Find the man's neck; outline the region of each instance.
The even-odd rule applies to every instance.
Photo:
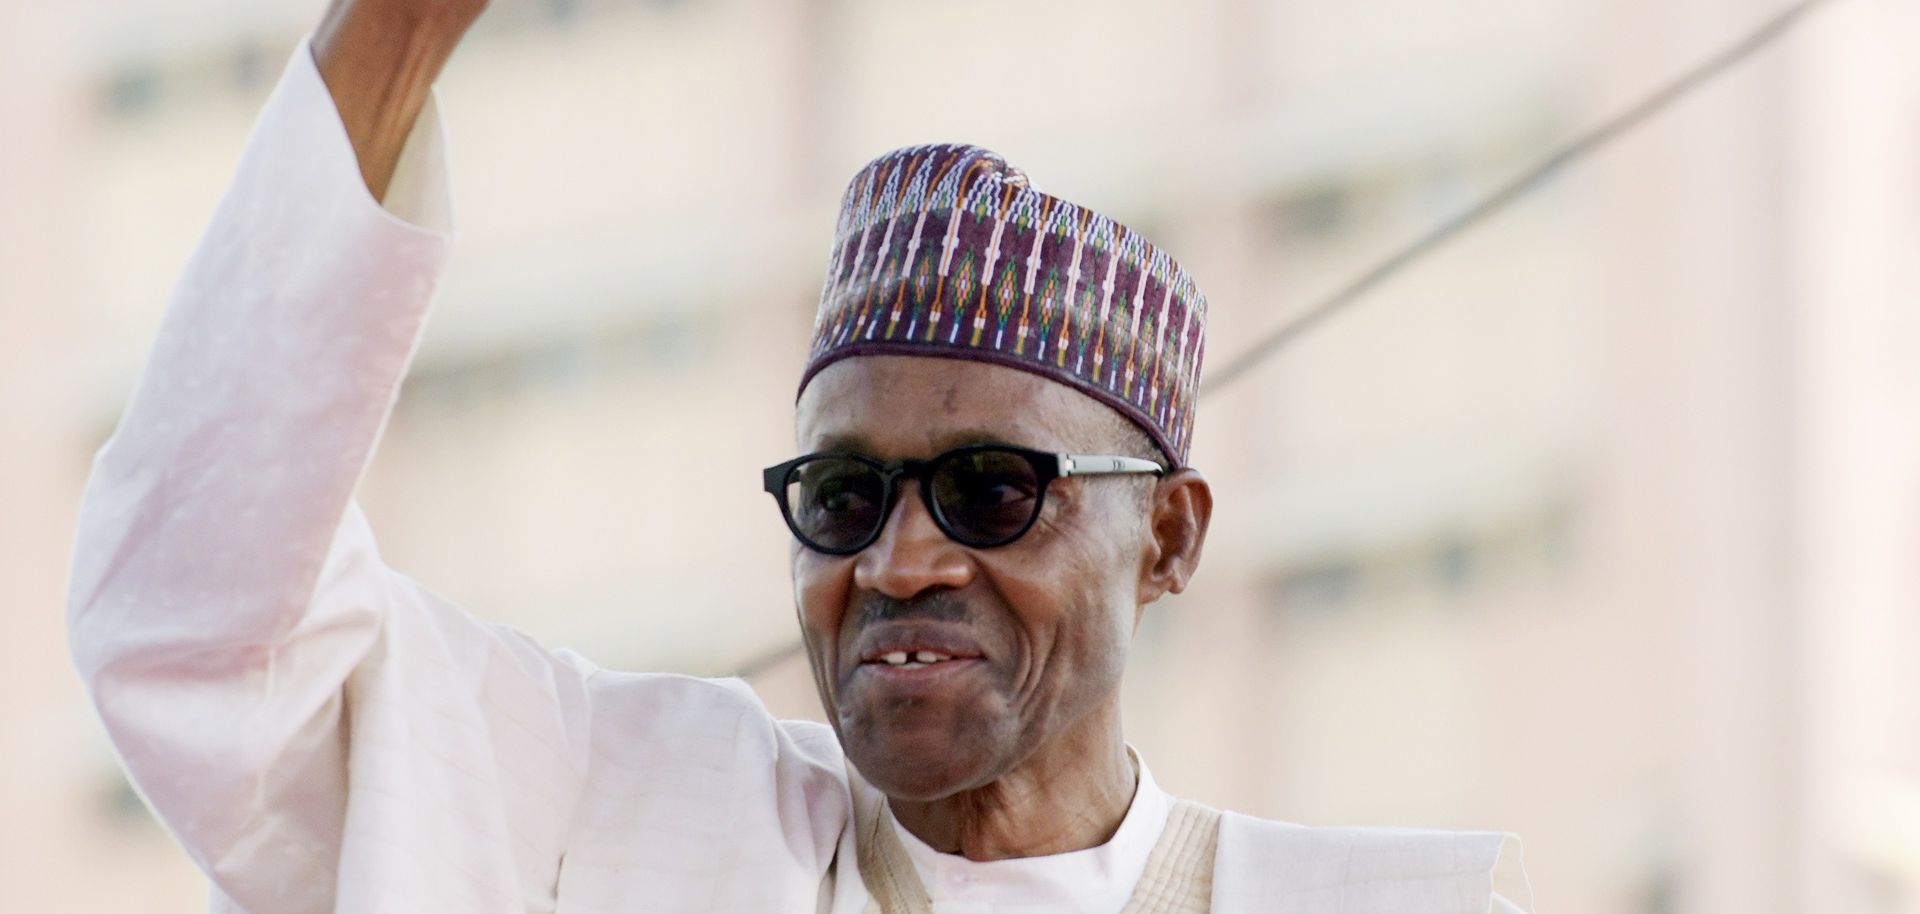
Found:
[[[1062,734],[1007,774],[986,785],[934,801],[889,800],[894,815],[907,830],[934,849],[981,861],[1064,853],[1098,846],[1109,841],[1127,814],[1137,787],[1138,775],[1120,736],[1116,712],[1109,727],[1102,721],[1087,721],[1094,726],[1075,729],[1091,732]]]

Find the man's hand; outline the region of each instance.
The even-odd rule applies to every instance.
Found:
[[[487,5],[487,0],[333,0],[312,42],[316,64],[345,125],[365,183],[376,199],[384,199],[406,140],[429,95],[431,87],[462,36]]]

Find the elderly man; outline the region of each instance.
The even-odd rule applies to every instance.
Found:
[[[447,199],[430,84],[481,5],[477,0],[341,0],[295,56],[254,133],[233,185],[185,272],[127,416],[99,458],[86,496],[72,586],[72,637],[78,663],[135,783],[214,883],[217,911],[701,912],[1248,911],[1449,914],[1511,909],[1493,889],[1503,835],[1300,828],[1223,813],[1167,796],[1123,741],[1117,692],[1135,627],[1149,603],[1186,585],[1200,557],[1213,496],[1186,462],[1205,304],[1182,270],[1130,229],[1037,190],[995,155],[970,146],[915,147],[876,159],[849,186],[797,409],[798,458],[767,469],[763,481],[795,537],[792,570],[800,625],[830,726],[773,720],[741,682],[611,672],[474,618],[383,566],[352,493],[390,411],[448,252]]]

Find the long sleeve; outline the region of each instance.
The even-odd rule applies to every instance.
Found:
[[[337,114],[304,41],[256,126],[233,182],[175,289],[154,348],[119,428],[97,457],[81,510],[69,595],[70,642],[80,673],[136,786],[215,884],[216,906],[252,911],[549,909],[567,824],[587,761],[586,664],[469,617],[384,567],[352,496],[389,414],[449,253],[448,202],[437,115],[431,105],[414,130],[385,209],[367,193]]]

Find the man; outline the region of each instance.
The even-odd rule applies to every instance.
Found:
[[[799,620],[830,726],[773,720],[740,682],[611,672],[475,619],[383,566],[351,494],[388,416],[448,252],[447,199],[431,82],[483,4],[476,0],[340,0],[290,64],[251,141],[234,184],[180,282],[139,389],[90,481],[74,568],[71,628],[77,661],[135,783],[213,881],[217,911],[820,911],[1256,911],[1449,914],[1512,909],[1492,891],[1502,835],[1307,829],[1225,814],[1165,795],[1122,739],[1117,694],[1130,640],[1146,605],[1185,586],[1198,562],[1212,504],[1207,482],[1185,463],[1204,328],[1204,301],[1173,261],[1128,229],[1035,189],[996,156],[970,146],[916,147],[876,159],[850,185],[795,416],[801,456],[767,470],[763,482],[795,536],[792,565]]]

